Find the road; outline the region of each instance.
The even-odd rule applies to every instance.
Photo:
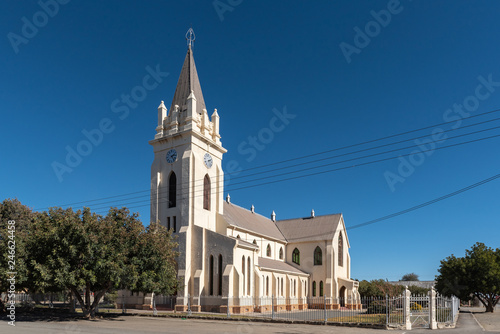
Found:
[[[145,333],[178,333],[183,334],[192,333],[225,334],[233,333],[240,334],[278,334],[291,333],[295,334],[308,333],[321,333],[372,334],[381,333],[381,329],[371,329],[317,325],[285,324],[274,323],[204,320],[169,318],[158,318],[138,316],[118,316],[114,318],[89,321],[83,320],[59,319],[50,320],[42,319],[27,319],[17,322],[15,327],[9,326],[5,320],[0,323],[0,333],[32,333],[71,334],[95,333],[114,334]],[[440,333],[461,334],[485,333],[476,321],[474,316],[481,318],[481,313],[461,312],[456,329],[441,330]],[[430,333],[428,329],[421,329],[409,331],[391,330],[386,333],[416,333]],[[500,333],[494,329],[486,333]],[[495,317],[500,317],[500,313],[496,313]]]

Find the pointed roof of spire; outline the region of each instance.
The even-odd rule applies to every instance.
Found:
[[[181,111],[183,110],[183,106],[186,105],[188,96],[193,92],[196,98],[197,102],[197,112],[200,113],[206,108],[197,72],[192,52],[191,45],[188,45],[188,49],[181,71],[174,95],[170,109],[173,110],[175,105],[179,105]]]

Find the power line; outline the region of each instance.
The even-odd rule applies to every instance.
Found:
[[[256,187],[266,185],[297,179],[312,176],[353,168],[372,164],[376,163],[390,160],[411,155],[415,153],[409,153],[407,154],[399,155],[366,162],[349,166],[312,173],[296,176],[278,180],[269,181],[265,182],[241,187],[227,190],[228,191],[234,191]],[[500,134],[468,141],[449,145],[440,147],[433,149],[419,151],[423,153],[430,151],[437,150],[459,146],[470,143],[477,142],[494,138],[500,137]],[[144,204],[146,205],[141,205],[129,207],[129,209],[147,206],[151,204]],[[158,200],[157,204],[163,204],[169,201],[163,200]],[[149,201],[150,199],[146,200],[129,203],[127,204],[132,204]],[[193,195],[193,197],[198,197],[204,195]],[[186,200],[185,196],[179,200]],[[94,210],[104,209],[102,208],[96,208]]]
[[[496,174],[496,175],[473,184],[466,187],[445,195],[434,199],[406,209],[375,219],[359,224],[349,227],[345,227],[348,229],[353,229],[373,224],[389,219],[411,212],[430,205],[449,198],[465,192],[500,178],[500,174]]]
[[[321,155],[332,152],[375,142],[427,129],[447,124],[457,122],[454,120],[404,132],[359,143],[307,155],[284,160],[268,164],[250,168],[231,173],[225,173],[228,175],[267,167],[307,158],[309,157]],[[320,159],[313,161],[295,165],[282,167],[283,168],[260,172],[263,173],[267,173],[279,170],[296,167],[300,165],[309,164],[338,157],[357,153],[382,147],[393,145],[407,141],[422,138],[430,136],[428,135],[418,137],[397,142],[382,145],[353,152],[349,152],[344,154]],[[151,189],[128,193],[89,200],[58,205],[59,206],[68,206],[94,202],[98,202],[103,200],[127,196],[147,192],[155,193],[155,191],[151,192]],[[493,119],[465,126],[460,128],[443,131],[443,133],[446,132],[458,130],[494,121],[499,120],[500,118]],[[482,116],[500,111],[500,109],[496,109],[468,117],[469,118],[473,118]],[[236,179],[249,177],[260,173],[255,173],[253,174],[232,178]],[[125,201],[150,195],[147,194],[131,198],[123,199]],[[99,205],[107,203],[113,203],[116,201],[108,201],[110,202],[96,203],[96,205]],[[185,182],[189,187],[190,181],[181,182],[181,187]],[[41,210],[48,209],[48,207],[35,209],[36,210]],[[462,135],[464,136],[472,134],[472,133]],[[458,136],[447,139],[458,138]],[[191,182],[196,183],[197,179]],[[240,182],[236,184],[246,183],[244,182]],[[319,167],[311,167],[315,169]]]
[[[420,145],[416,144],[410,146],[363,156],[355,158],[330,163],[312,167],[305,168],[294,171],[272,175],[235,183],[231,184],[233,185],[243,184],[276,177],[286,175],[298,173],[303,171],[321,168],[333,165],[385,154],[412,148]],[[389,146],[411,140],[414,140],[422,137],[418,137],[416,138],[412,138],[408,140],[398,141],[400,142],[386,144],[372,148],[356,151],[316,160],[309,163],[322,161],[362,152],[382,147]],[[500,126],[489,128],[447,138],[446,140],[449,140],[463,137],[500,128]],[[124,199],[124,201],[141,198],[148,196],[147,202],[149,200],[149,196],[152,195],[163,192],[168,186],[160,186],[158,191],[151,191],[151,195],[143,195]],[[195,180],[191,182],[194,183],[193,187],[193,192],[197,193],[201,193],[203,189],[194,190],[196,188],[203,186],[202,180],[200,179],[197,185]],[[295,164],[297,165],[286,166],[281,168],[263,172],[264,173],[275,171],[282,171],[282,170],[300,166],[302,167],[305,164]],[[177,187],[177,192],[180,193],[189,188],[189,187]],[[117,201],[109,201],[107,202],[98,203],[95,205],[101,205],[109,203],[114,203]],[[131,202],[123,204],[133,204],[146,201],[147,200]],[[247,175],[247,176],[260,175],[260,173]],[[479,124],[481,124],[493,121],[493,120],[482,122]],[[449,132],[447,131],[443,131],[442,133]],[[496,118],[495,120],[499,120],[500,118]],[[222,179],[220,182],[224,182]],[[427,135],[423,137],[428,137]]]

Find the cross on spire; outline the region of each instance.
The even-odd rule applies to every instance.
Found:
[[[186,38],[188,47],[191,48],[192,44],[193,45],[195,38],[194,30],[191,28],[190,27],[186,34]]]

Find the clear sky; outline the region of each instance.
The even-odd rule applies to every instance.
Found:
[[[169,108],[186,51],[185,33],[191,25],[195,32],[194,55],[208,112],[218,109],[223,145],[229,150],[223,160],[232,202],[269,216],[274,209],[278,219],[308,216],[313,208],[318,215],[342,212],[348,227],[403,210],[450,193],[500,173],[499,137],[433,150],[463,142],[499,135],[500,112],[480,115],[500,108],[500,33],[498,1],[273,1],[224,0],[216,1],[89,1],[69,0],[7,1],[0,3],[0,111],[1,164],[0,199],[15,198],[35,209],[78,202],[104,214],[109,206],[129,206],[148,225],[150,169],[154,154],[148,142],[154,137],[160,100]],[[348,231],[353,278],[398,280],[404,273],[415,272],[424,280],[434,279],[440,260],[453,253],[460,256],[477,241],[499,248],[500,183],[500,179],[404,215]],[[302,157],[425,127],[425,130],[307,158]],[[404,157],[351,167],[355,165],[400,155]],[[68,150],[83,153],[67,160]],[[283,161],[288,162],[260,169],[249,169]],[[399,151],[367,157],[372,154],[407,147]],[[376,148],[376,146],[409,140],[400,144]],[[297,176],[305,176],[281,182],[268,182]],[[91,145],[85,134],[95,134]]]

